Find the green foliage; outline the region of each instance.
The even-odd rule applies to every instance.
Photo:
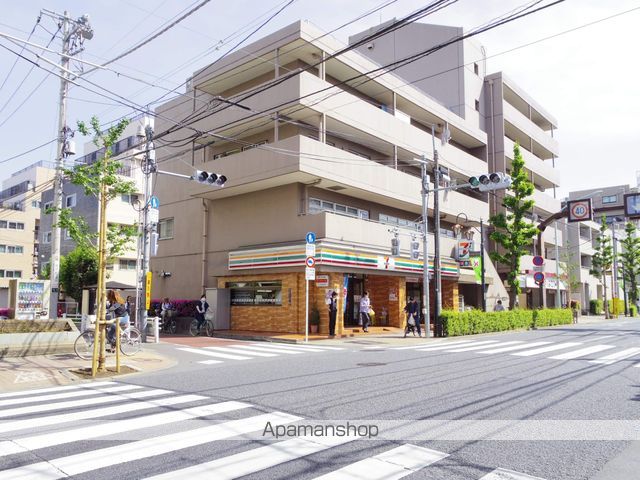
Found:
[[[82,289],[97,282],[98,276],[98,257],[96,249],[79,246],[66,256],[61,258],[60,271],[60,280],[65,292],[80,303],[82,299]]]
[[[628,292],[629,302],[635,304],[638,299],[638,278],[640,275],[640,238],[638,234],[636,226],[632,223],[628,222],[625,227],[625,238],[620,241],[623,250],[620,256],[621,258],[622,270]]]
[[[603,310],[603,304],[602,300],[597,299],[594,299],[590,300],[590,306],[589,310],[591,314],[595,315],[599,315],[602,314]]]
[[[631,317],[635,317],[639,314],[638,313],[637,309],[635,305],[629,305],[629,312]]]
[[[533,328],[539,326],[547,326],[572,323],[572,313],[570,309],[523,310],[516,309],[499,312],[483,312],[479,310],[473,310],[462,312],[447,310],[442,312],[443,327],[445,335],[452,336],[467,335],[512,330]]]
[[[611,311],[612,315],[617,316],[623,314],[625,310],[624,305],[624,300],[620,298],[614,298],[611,302]]]
[[[490,236],[502,249],[498,251],[490,252],[491,259],[509,267],[507,275],[507,282],[509,286],[509,308],[513,310],[518,295],[521,291],[520,284],[520,260],[522,256],[528,253],[532,240],[539,230],[527,221],[525,215],[531,212],[535,202],[530,198],[534,191],[534,186],[524,169],[525,163],[520,152],[519,145],[515,143],[511,174],[512,183],[509,188],[513,195],[505,195],[503,199],[503,206],[507,208],[507,213],[500,213],[491,217],[490,222],[494,229]]]
[[[50,274],[51,264],[47,262],[40,270],[40,272],[38,278],[41,280],[46,280],[50,279]]]
[[[604,291],[604,298],[607,298],[607,287],[606,276],[611,270],[613,262],[613,248],[611,243],[611,239],[607,232],[608,227],[606,221],[606,216],[602,216],[601,225],[597,239],[597,244],[594,255],[592,257],[592,267],[589,272],[598,279],[603,287]],[[607,301],[604,305],[605,318],[610,318],[610,314]]]

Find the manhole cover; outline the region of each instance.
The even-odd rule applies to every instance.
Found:
[[[378,366],[382,366],[387,365],[386,363],[372,362],[367,362],[365,363],[358,363],[357,366],[367,367]]]

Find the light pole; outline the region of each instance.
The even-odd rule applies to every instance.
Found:
[[[480,255],[481,277],[481,290],[482,296],[481,300],[482,310],[486,313],[486,288],[485,273],[484,250],[484,225],[483,220],[481,217],[480,222],[479,230],[472,226],[468,227],[476,229],[480,234]],[[465,213],[461,212],[456,217],[456,226],[462,227],[462,225],[458,225],[458,220],[461,215],[464,215],[465,219],[465,223],[468,222],[468,218]]]
[[[426,172],[426,159],[423,154],[421,165],[421,179],[422,185],[421,192],[422,196],[423,242],[423,283],[422,306],[423,313],[425,320],[425,339],[431,336],[430,325],[429,271],[428,248],[428,207],[429,177]]]

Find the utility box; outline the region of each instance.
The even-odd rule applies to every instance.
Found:
[[[206,298],[209,305],[209,309],[214,315],[213,321],[214,323],[214,330],[230,330],[230,290],[221,288],[207,288],[205,292]]]

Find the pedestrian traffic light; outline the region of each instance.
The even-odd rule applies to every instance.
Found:
[[[414,239],[412,239],[411,244],[411,259],[416,260],[420,259],[419,258],[419,251],[420,243]]]
[[[468,182],[471,187],[483,192],[509,188],[507,187],[511,186],[512,180],[510,176],[502,172],[496,172],[492,173],[468,178]]]
[[[204,171],[197,170],[196,173],[195,180],[199,183],[216,186],[223,187],[227,180],[227,176],[217,174],[212,172],[211,173]]]
[[[391,239],[391,255],[394,256],[399,256],[400,254],[400,242],[399,238],[396,236]]]

